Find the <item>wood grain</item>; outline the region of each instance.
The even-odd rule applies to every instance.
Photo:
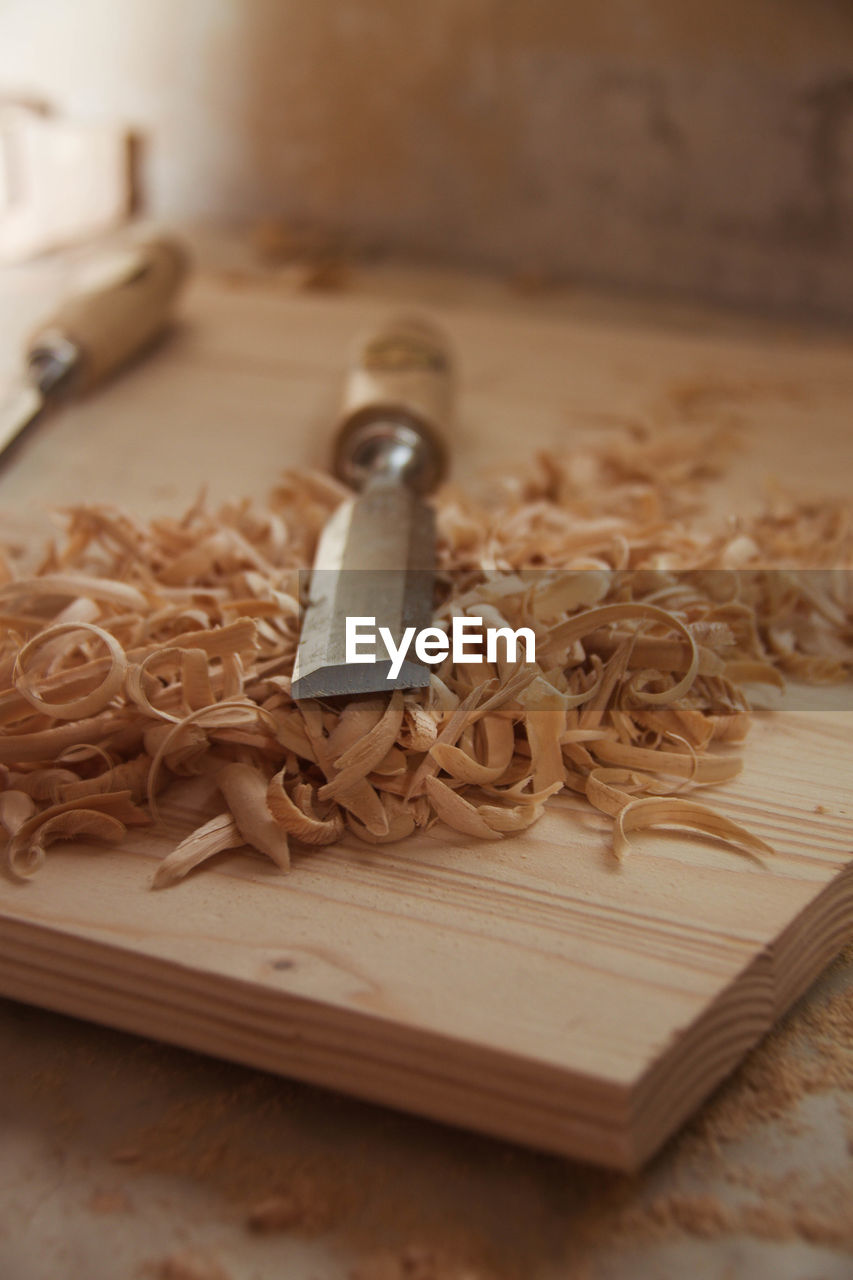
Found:
[[[130,836],[121,849],[58,848],[31,884],[0,883],[0,990],[8,995],[565,1154],[630,1169],[643,1161],[674,1131],[840,948],[853,923],[853,868],[849,752],[853,711],[821,709],[816,697],[812,709],[759,716],[746,748],[743,776],[703,797],[771,843],[777,851],[761,865],[710,841],[673,834],[638,834],[635,854],[618,868],[603,833],[584,823],[570,800],[559,801],[529,834],[484,847],[438,829],[398,847],[373,848],[353,842],[297,856],[287,877],[247,854],[223,855],[215,867],[166,892],[148,888],[157,859],[207,811],[210,798],[200,782],[169,798],[163,828]],[[273,416],[278,419],[277,461],[301,461],[319,448],[304,432],[335,400],[334,372],[346,338],[383,313],[377,297],[310,299],[234,294],[208,282],[198,287],[182,339],[96,400],[49,424],[0,479],[0,497],[17,476],[20,494],[56,497],[57,473],[37,470],[47,442],[80,482],[80,497],[135,498],[136,509],[163,508],[149,472],[116,471],[114,460],[93,447],[80,463],[81,438],[95,441],[109,416],[118,451],[148,421],[145,449],[197,460],[193,476],[175,476],[171,504],[208,468],[221,489],[230,411],[242,405],[241,449],[257,408],[260,458],[246,464],[235,485],[257,472],[269,483]],[[692,372],[720,385],[728,363],[728,387],[752,444],[738,482],[756,488],[764,440],[774,460],[798,456],[796,439],[773,443],[774,419],[796,424],[800,409],[786,402],[783,383],[797,375],[815,456],[837,437],[837,417],[850,376],[837,343],[781,343],[791,355],[782,380],[769,386],[779,342],[754,339],[748,344],[550,316],[537,318],[455,307],[438,309],[473,373],[463,405],[462,468],[472,465],[473,439],[497,421],[499,449],[519,448],[519,413],[529,403],[524,444],[566,431],[566,351],[591,416],[595,408],[649,416],[669,384]],[[199,447],[202,420],[221,443],[210,452]],[[519,358],[522,334],[530,360]]]

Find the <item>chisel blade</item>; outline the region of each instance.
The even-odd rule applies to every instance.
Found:
[[[397,648],[408,626],[420,630],[431,624],[435,563],[435,530],[433,509],[403,483],[381,482],[369,485],[359,496],[344,502],[332,516],[321,536],[313,569],[294,670],[292,694],[295,699],[325,698],[391,691],[396,688],[427,687],[431,670],[417,659],[412,646],[393,679],[390,673],[392,664],[381,642],[376,645],[376,662],[347,662],[346,618],[373,619],[369,629],[378,636],[380,627],[387,627]]]

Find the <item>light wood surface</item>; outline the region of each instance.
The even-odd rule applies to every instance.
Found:
[[[635,1166],[657,1148],[837,951],[853,922],[853,835],[850,816],[850,711],[817,709],[760,716],[748,744],[743,776],[706,797],[776,847],[762,867],[712,843],[674,835],[637,836],[635,857],[617,868],[602,836],[559,800],[530,834],[484,847],[436,830],[414,842],[376,849],[349,843],[296,857],[292,874],[281,876],[249,856],[235,855],[170,891],[148,890],[155,859],[206,810],[200,791],[172,798],[165,828],[109,851],[58,849],[31,885],[0,884],[0,988],[3,993],[561,1152],[623,1167]],[[388,313],[387,296],[297,296],[260,288],[236,290],[208,277],[196,284],[177,340],[97,397],[38,427],[0,477],[9,522],[28,505],[94,497],[129,503],[138,511],[175,510],[208,480],[214,496],[263,490],[280,462],[322,461],[348,341]],[[676,390],[690,382],[706,389],[695,422],[730,415],[745,437],[742,464],[717,496],[724,509],[752,502],[767,475],[795,477],[803,489],[841,488],[850,468],[848,416],[853,380],[845,342],[783,335],[711,336],[527,305],[478,307],[451,293],[432,308],[458,345],[463,382],[461,426],[453,443],[457,477],[540,444],[562,448],[588,431],[613,430],[618,420],[673,421]]]

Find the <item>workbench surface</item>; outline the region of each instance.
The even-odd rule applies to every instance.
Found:
[[[835,1279],[851,1274],[853,1187],[853,954],[848,953],[692,1124],[636,1179],[588,1168],[8,1002],[0,1004],[0,1186],[0,1274],[13,1280],[182,1274],[175,1258],[197,1266],[191,1280],[338,1279],[361,1265],[364,1280],[492,1278],[502,1257],[510,1273],[531,1280],[574,1276],[631,1280],[683,1274]],[[557,291],[519,298],[500,282],[391,268],[357,271],[340,295],[299,292],[293,275],[254,272],[235,250],[201,245],[208,264],[195,281],[171,351],[204,369],[209,393],[181,400],[152,357],[94,398],[35,428],[0,473],[1,520],[11,526],[34,519],[34,507],[77,497],[128,503],[147,513],[179,510],[195,496],[203,470],[213,499],[265,490],[274,472],[281,420],[304,422],[305,460],[322,466],[340,359],[355,319],[383,315],[392,301],[449,307],[474,356],[455,453],[456,476],[472,475],[481,463],[476,432],[465,430],[485,404],[500,402],[501,367],[488,358],[494,317],[518,321],[519,350],[512,395],[490,422],[492,464],[518,456],[521,414],[536,414],[536,383],[558,347],[563,319],[632,332],[632,343],[615,352],[627,398],[610,406],[614,416],[668,411],[655,397],[654,345],[677,334],[685,347],[685,383],[704,374],[689,358],[692,334],[709,363],[706,378],[730,355],[730,376],[706,402],[706,412],[746,422],[754,462],[768,478],[796,475],[805,492],[834,486],[853,399],[849,339]],[[74,275],[75,259],[63,257],[0,276],[0,382],[13,373],[21,337]],[[297,1201],[291,1228],[265,1232],[247,1227],[247,1218],[263,1219],[263,1200],[282,1191]],[[300,313],[317,317],[319,307],[329,318],[328,359],[300,348]],[[581,435],[601,428],[580,384],[565,406]],[[739,510],[757,499],[751,482],[732,480],[716,495],[720,509]],[[216,320],[216,342],[199,343],[191,321],[200,314]],[[80,435],[72,463],[51,444],[59,430]],[[541,422],[537,434],[565,447],[565,422]],[[263,341],[242,341],[248,316],[269,321]],[[750,405],[771,398],[775,412],[750,425]],[[807,430],[814,411],[830,426],[818,439]],[[805,394],[797,373],[807,366],[812,376]],[[416,1263],[408,1247],[434,1253]]]

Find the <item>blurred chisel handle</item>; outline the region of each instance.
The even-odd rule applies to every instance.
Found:
[[[453,388],[453,363],[449,341],[436,325],[422,317],[406,316],[393,320],[360,342],[345,382],[342,411],[335,444],[334,469],[337,476],[356,490],[381,481],[404,483],[420,494],[431,492],[443,480],[447,467],[446,435],[451,423]]]
[[[63,377],[76,393],[88,391],[152,342],[168,324],[175,300],[188,271],[188,258],[182,246],[168,238],[156,238],[117,250],[98,270],[98,280],[92,286],[63,302],[32,336],[27,348],[28,362],[37,382],[46,378],[48,391]]]

